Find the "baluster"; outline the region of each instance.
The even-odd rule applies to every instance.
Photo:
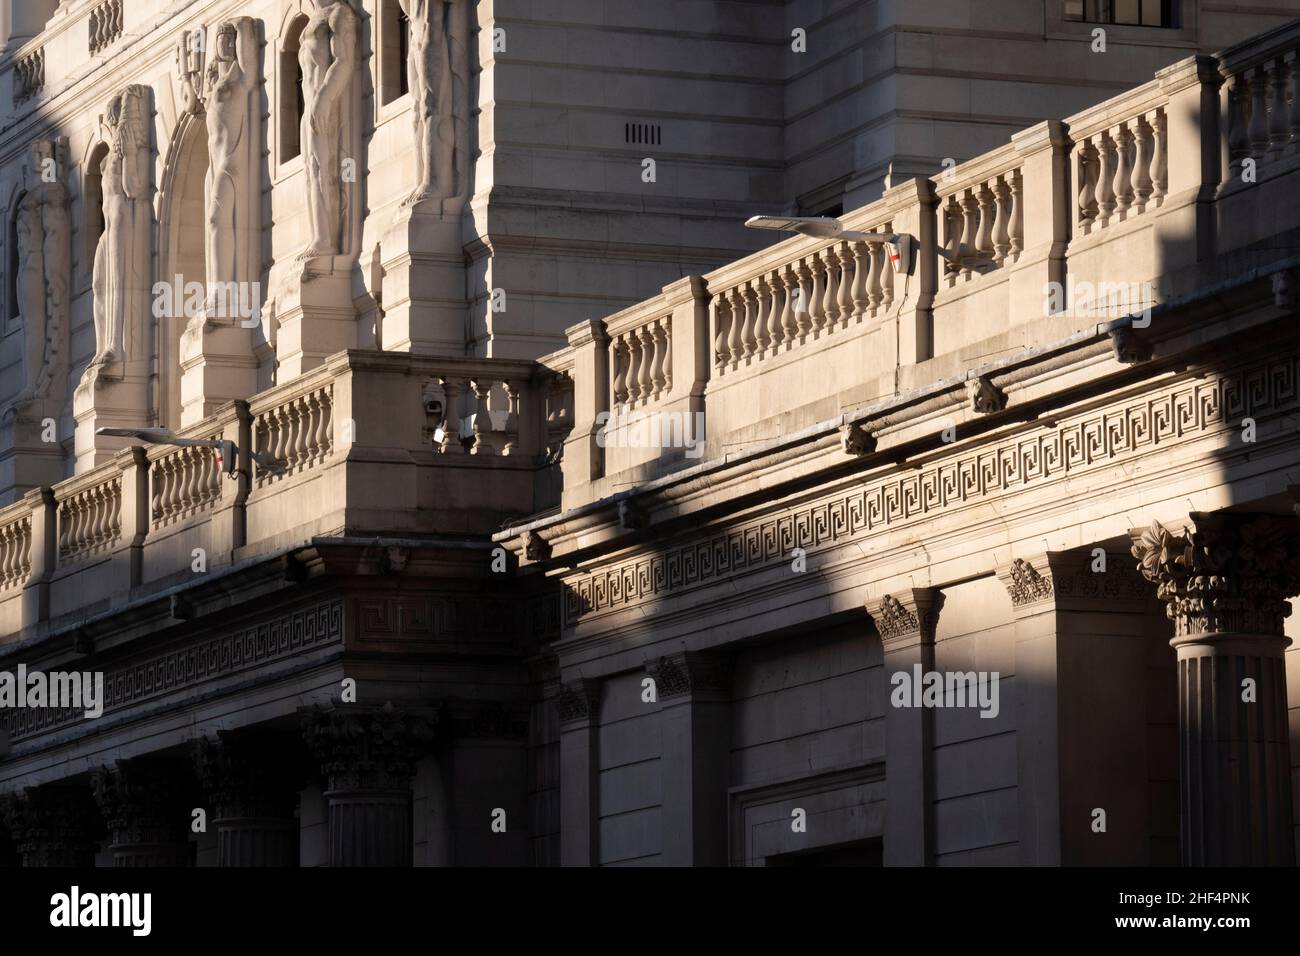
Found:
[[[1137,162],[1134,178],[1134,206],[1139,213],[1144,212],[1153,190],[1153,182],[1151,174],[1153,137],[1153,131],[1143,115],[1134,120],[1134,131],[1137,141]]]
[[[754,355],[758,348],[758,343],[755,330],[757,311],[757,297],[751,282],[746,282],[741,288],[743,307],[742,341],[744,352],[744,357],[748,360]]]
[[[464,387],[459,379],[443,378],[442,383],[446,401],[443,426],[443,437],[439,450],[444,454],[461,454],[465,451],[460,439],[460,427],[463,416],[461,410],[461,395]]]
[[[1098,188],[1098,205],[1100,222],[1103,227],[1107,225],[1116,207],[1114,188],[1114,181],[1116,166],[1116,152],[1115,145],[1108,133],[1101,134],[1099,150],[1101,166]]]
[[[995,262],[1000,265],[1006,258],[1010,251],[1009,210],[1010,189],[1002,177],[998,177],[993,185],[993,191],[995,210],[992,239]]]
[[[824,267],[819,257],[814,255],[808,258],[808,264],[812,277],[812,287],[810,296],[807,304],[811,329],[815,335],[820,332],[824,324],[824,305],[823,300],[825,288]]]
[[[806,258],[801,258],[792,269],[796,282],[794,291],[795,297],[793,308],[801,342],[812,331],[813,323],[810,305],[815,289],[815,278]]]
[[[1232,78],[1232,84],[1228,93],[1229,119],[1229,132],[1228,139],[1230,163],[1240,169],[1240,161],[1249,155],[1250,150],[1249,135],[1250,103],[1249,84],[1244,72]]]
[[[479,379],[474,379],[469,383],[476,397],[476,408],[473,425],[474,441],[470,451],[472,455],[490,455],[495,453],[490,437],[491,426],[488,400],[493,382]]]
[[[657,400],[661,396],[664,384],[663,371],[663,344],[662,331],[659,327],[659,320],[655,319],[645,328],[650,338],[649,354],[653,357],[650,365],[651,393],[653,398]]]
[[[1285,58],[1290,82],[1289,127],[1288,151],[1293,153],[1300,150],[1300,61],[1296,52],[1286,54]]]
[[[8,588],[15,576],[16,558],[16,537],[14,533],[15,525],[10,525],[0,530],[0,588]]]
[[[852,288],[852,272],[853,252],[847,243],[839,243],[831,254],[838,259],[838,284],[836,302],[838,318],[842,328],[847,327],[853,315]]]
[[[976,193],[979,209],[979,226],[976,238],[976,252],[980,260],[992,259],[994,251],[992,236],[994,199],[992,191],[986,183],[978,187]]]
[[[110,486],[108,495],[109,511],[109,531],[111,540],[115,540],[120,536],[121,524],[121,489],[120,484],[115,482]]]
[[[783,338],[787,348],[791,348],[799,334],[799,325],[795,312],[795,302],[796,292],[799,288],[799,281],[792,265],[788,264],[780,269],[779,276],[784,292],[781,319],[783,330]]]
[[[879,258],[879,269],[881,292],[881,303],[886,309],[892,304],[895,278],[893,264],[889,258],[887,249],[882,242],[878,247],[877,254]]]
[[[1269,113],[1269,159],[1277,159],[1283,154],[1288,136],[1287,107],[1287,65],[1283,60],[1279,59],[1270,63],[1270,91],[1272,95]]]
[[[729,320],[725,295],[719,294],[712,296],[711,305],[714,318],[715,338],[714,342],[715,354],[715,363],[720,369],[730,360],[730,349],[728,343]]]
[[[298,462],[299,452],[298,444],[300,436],[299,419],[299,401],[295,399],[281,408],[283,427],[286,436],[285,443],[285,455],[286,471],[292,475],[295,466]]]
[[[274,447],[273,460],[282,468],[287,460],[287,450],[288,430],[287,413],[284,408],[276,408],[268,411],[267,416],[268,423]]]
[[[507,397],[507,416],[505,424],[505,442],[501,454],[506,457],[515,453],[518,449],[519,416],[521,387],[519,382],[507,380],[502,383]]]
[[[947,253],[944,262],[944,272],[948,274],[950,286],[955,282],[955,278],[961,267],[961,238],[963,230],[963,215],[956,195],[948,197],[945,207],[945,213],[944,217],[946,233],[945,249]]]
[[[824,327],[828,332],[833,330],[839,317],[837,294],[837,288],[839,280],[836,257],[831,249],[827,248],[821,251],[820,257],[825,269],[825,287],[823,291],[823,303]]]
[[[730,361],[734,369],[743,356],[743,348],[744,302],[741,288],[737,286],[727,293],[728,298],[729,328],[728,346]]]
[[[626,382],[629,357],[627,347],[622,337],[622,335],[613,340],[610,347],[613,357],[614,372],[613,387],[613,398],[615,406],[626,404],[628,397]]]
[[[633,333],[624,333],[624,339],[628,346],[629,362],[628,373],[626,384],[629,404],[633,404],[641,397],[640,382],[640,365],[642,360],[639,338]]]
[[[1017,260],[1019,255],[1024,249],[1023,184],[1022,172],[1018,169],[1014,171],[1011,183],[1011,198],[1010,231],[1011,255],[1013,262]]]
[[[105,499],[104,488],[101,484],[87,491],[86,498],[89,518],[86,542],[91,549],[97,549],[106,536],[107,532],[107,503]]]
[[[671,392],[673,381],[672,358],[672,318],[670,314],[662,322],[664,340],[663,344],[664,358],[664,380],[666,389]]]
[[[978,221],[978,200],[972,190],[967,190],[961,201],[964,217],[964,226],[961,243],[961,261],[965,277],[969,279],[970,269],[978,253],[977,247]]]
[[[1156,207],[1160,208],[1167,193],[1167,139],[1166,116],[1162,107],[1152,113],[1153,153],[1151,167],[1152,172],[1153,198]]]
[[[648,326],[633,334],[639,336],[642,346],[642,358],[640,375],[641,393],[643,398],[648,401],[654,396],[655,390],[653,371],[653,366],[655,345],[652,333]]]
[[[1131,156],[1132,136],[1126,123],[1121,123],[1116,130],[1116,152],[1117,160],[1113,192],[1116,198],[1116,213],[1120,222],[1125,221],[1134,196],[1132,184],[1133,164]]]
[[[1085,140],[1080,146],[1078,156],[1078,175],[1080,186],[1078,201],[1078,214],[1083,233],[1087,235],[1098,215],[1097,189],[1099,164],[1096,149],[1090,140]]]
[[[177,473],[178,483],[175,512],[176,517],[182,516],[191,503],[193,495],[193,470],[191,460],[192,449],[182,449],[173,456]]]
[[[767,319],[768,339],[774,355],[779,351],[779,347],[784,337],[784,329],[781,315],[783,295],[779,274],[774,272],[766,274],[763,278],[765,292],[768,302],[766,313]]]
[[[770,342],[769,329],[769,314],[771,306],[768,298],[765,277],[759,277],[751,282],[755,306],[754,331],[756,351],[760,358],[765,355]]]
[[[326,413],[324,396],[323,392],[315,392],[310,396],[311,412],[311,423],[312,427],[309,433],[309,463],[315,463],[323,457],[324,435],[328,421]]]
[[[886,266],[884,245],[879,242],[870,242],[869,247],[869,271],[867,293],[870,310],[873,317],[876,315],[883,300],[882,273]]]
[[[861,242],[853,242],[852,246],[854,265],[851,297],[855,316],[860,323],[871,308],[871,304],[868,291],[868,283],[871,266],[871,250],[867,243]]]
[[[332,430],[332,392],[329,388],[319,392],[319,398],[321,413],[321,417],[317,443],[321,459],[325,460],[332,452],[333,445]]]
[[[61,502],[58,508],[58,548],[61,556],[67,553],[69,545],[70,525],[70,512],[66,502]]]
[[[1267,95],[1268,79],[1262,64],[1254,69],[1250,80],[1251,102],[1251,115],[1248,135],[1251,155],[1262,159],[1268,148]]]
[[[151,502],[151,516],[155,525],[162,523],[164,515],[163,508],[163,494],[166,471],[166,459],[162,458],[153,463],[150,472],[152,489]]]

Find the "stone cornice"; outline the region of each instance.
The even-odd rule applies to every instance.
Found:
[[[599,568],[566,574],[565,619],[570,626],[582,618],[764,567],[789,556],[796,547],[812,552],[878,533],[881,529],[926,520],[941,511],[1112,464],[1117,457],[1218,433],[1247,414],[1262,418],[1300,408],[1300,354],[1279,354],[1274,360],[1258,362],[1211,377],[1181,379],[1154,397],[1149,393],[1059,418],[1050,429],[1041,427],[983,447],[952,447],[948,455],[915,469],[896,469],[878,477],[850,480],[806,503],[787,505],[728,525],[688,529],[675,542],[656,542],[656,551]]]

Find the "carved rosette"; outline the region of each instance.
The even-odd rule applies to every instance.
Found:
[[[662,700],[685,696],[727,696],[731,691],[731,662],[729,658],[717,654],[694,652],[684,652],[678,654],[662,657],[646,664],[646,673],[655,680],[657,699]]]
[[[1174,622],[1176,638],[1228,633],[1283,635],[1284,619],[1292,612],[1288,598],[1300,592],[1300,519],[1273,515],[1193,514],[1191,528],[1176,535],[1154,520],[1148,529],[1130,532],[1134,542],[1131,552],[1143,577],[1157,585],[1157,596],[1167,604],[1167,616]]]
[[[301,729],[310,752],[319,761],[330,791],[357,790],[403,790],[409,788],[416,761],[422,752],[433,744],[435,717],[412,715],[396,708],[390,702],[374,710],[355,705],[339,705],[328,709],[317,706],[301,715]]]

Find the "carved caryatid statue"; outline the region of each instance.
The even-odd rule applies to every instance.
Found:
[[[25,193],[16,212],[17,266],[15,284],[24,337],[24,377],[22,391],[9,405],[18,406],[48,395],[51,380],[61,359],[62,343],[66,334],[69,299],[70,262],[68,192],[64,183],[65,165],[58,144],[48,140],[38,140],[30,146]]]
[[[321,0],[303,29],[300,41],[299,58],[303,79],[304,114],[301,126],[301,142],[308,188],[307,203],[311,236],[303,257],[329,256],[344,253],[348,192],[343,174],[343,160],[357,158],[343,156],[351,123],[345,121],[351,87],[356,70],[358,46],[359,17],[346,0]]]
[[[102,375],[108,374],[108,367],[125,358],[133,357],[138,348],[136,327],[144,318],[149,287],[150,254],[149,145],[147,115],[148,89],[134,84],[110,101],[105,125],[110,148],[101,165],[104,231],[96,248],[93,275],[96,352],[90,367]]]
[[[251,278],[239,275],[237,252],[241,241],[247,241],[241,216],[250,216],[254,210],[241,209],[240,189],[256,171],[251,167],[256,160],[249,150],[254,119],[251,93],[257,82],[257,28],[251,17],[220,23],[212,58],[206,69],[203,89],[209,164],[205,187],[205,199],[207,216],[206,275],[210,288]]]
[[[410,25],[410,45],[407,66],[416,139],[417,184],[404,204],[415,205],[426,200],[462,196],[466,186],[466,158],[462,124],[467,94],[467,55],[464,35],[464,0],[399,0]]]

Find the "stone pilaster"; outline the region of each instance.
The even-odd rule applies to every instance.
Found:
[[[1180,743],[1180,807],[1183,862],[1188,865],[1290,865],[1295,864],[1284,651],[1290,642],[1282,627],[1292,608],[1286,599],[1300,592],[1300,519],[1263,514],[1193,513],[1186,531],[1172,532],[1154,520],[1148,529],[1134,529],[1132,553],[1144,578],[1155,584],[1175,629],[1172,644],[1177,654]]]
[[[381,708],[366,708],[355,705],[337,705],[329,709],[316,707],[302,715],[302,733],[313,756],[319,761],[326,778],[325,795],[329,810],[330,866],[411,866],[413,861],[412,814],[412,778],[419,753],[433,742],[430,719],[407,714],[387,703]]]
[[[1018,825],[1021,863],[1025,865],[1147,865],[1168,861],[1151,855],[1171,833],[1172,820],[1162,819],[1150,772],[1154,758],[1167,744],[1160,719],[1172,714],[1151,678],[1153,630],[1160,630],[1159,608],[1124,555],[1089,547],[1076,550],[1025,552],[999,567],[999,577],[1011,599],[1014,636],[1014,695],[1017,775],[1021,788]],[[1106,830],[1094,830],[1094,812],[1106,812]],[[1069,733],[1069,729],[1087,725],[1091,733]]]
[[[712,653],[682,652],[647,663],[646,671],[654,680],[660,709],[662,744],[662,849],[665,866],[726,866],[728,820],[727,789],[729,780],[731,667],[728,658]]]
[[[23,867],[93,867],[98,827],[97,813],[89,790],[83,787],[63,786],[46,786],[0,796],[0,814]]]
[[[115,867],[190,866],[189,828],[195,803],[190,779],[185,776],[181,766],[171,761],[138,759],[118,763],[113,768],[102,768],[91,778],[94,795],[109,831],[109,843]]]
[[[924,707],[896,707],[886,704],[886,778],[887,810],[883,846],[884,864],[920,866],[933,864],[934,850],[933,711]],[[887,685],[895,672],[913,673],[918,666],[923,674],[933,669],[935,632],[944,597],[936,588],[908,589],[867,602],[866,607],[882,640],[884,669]]]
[[[297,865],[297,823],[294,814],[298,784],[296,769],[281,748],[274,748],[272,739],[257,735],[219,732],[216,737],[205,737],[195,741],[192,754],[196,773],[207,797],[216,834],[219,866],[288,867]]]
[[[555,701],[559,717],[560,745],[560,851],[562,866],[599,866],[599,742],[601,681],[579,679],[560,686]]]

